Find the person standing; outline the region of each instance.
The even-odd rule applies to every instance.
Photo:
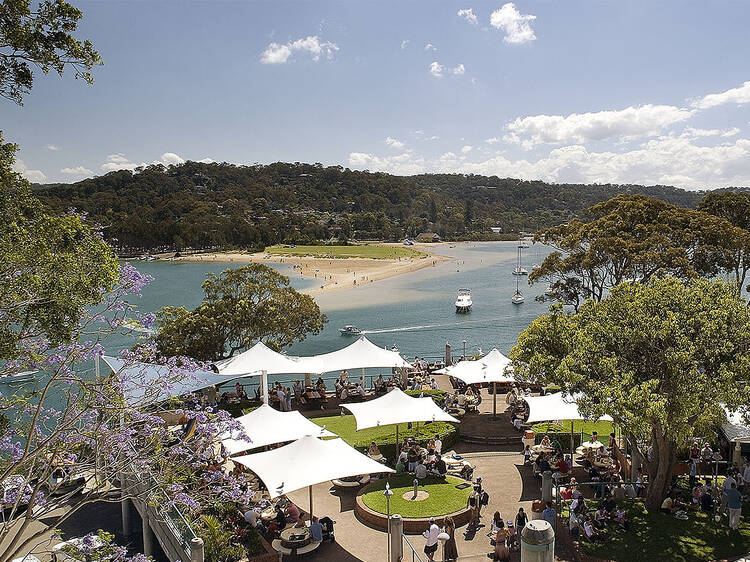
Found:
[[[743,472],[742,477],[744,484],[744,493],[750,496],[750,463],[746,463]]]
[[[729,526],[730,530],[737,530],[739,525],[740,517],[742,506],[742,495],[737,489],[736,483],[732,483],[731,486],[725,493],[727,500],[727,506],[729,517]]]
[[[458,558],[457,545],[455,537],[455,524],[452,517],[446,517],[444,531],[448,535],[448,539],[444,542],[444,560],[449,561],[457,560]]]
[[[438,546],[438,537],[440,533],[440,529],[435,522],[434,517],[430,517],[430,527],[422,534],[426,539],[426,543],[424,549],[424,551],[428,558],[429,562],[434,562],[434,554],[436,553]]]

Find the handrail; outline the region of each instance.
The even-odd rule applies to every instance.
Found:
[[[412,562],[418,561],[419,562],[423,562],[419,554],[413,546],[408,539],[406,535],[402,535],[403,540],[404,540],[411,550],[412,552]]]

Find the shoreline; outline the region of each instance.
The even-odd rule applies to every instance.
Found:
[[[339,289],[367,286],[374,282],[413,272],[449,261],[454,258],[433,253],[427,248],[421,245],[413,247],[427,254],[423,257],[391,259],[361,258],[354,257],[340,258],[326,258],[276,255],[263,252],[254,253],[240,252],[218,252],[181,256],[173,261],[241,263],[274,263],[291,264],[295,272],[306,278],[320,280],[320,285],[300,291],[312,295],[319,294]]]

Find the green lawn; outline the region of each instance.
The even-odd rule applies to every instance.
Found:
[[[357,431],[354,415],[314,417],[310,420],[321,426],[325,425],[326,429],[340,436],[346,442],[355,447],[367,447],[373,441],[379,444],[385,444],[394,443],[395,437],[395,425],[371,428]],[[412,428],[407,430],[407,424],[399,424],[399,441],[403,440],[406,436],[422,439],[427,439],[454,429],[451,424],[443,422],[412,424]]]
[[[411,502],[403,499],[403,494],[413,490],[413,475],[405,474],[381,480],[366,494],[362,496],[363,503],[371,509],[380,513],[386,513],[386,501],[383,491],[388,481],[394,493],[390,501],[391,513],[397,513],[405,517],[422,517],[439,516],[454,512],[466,507],[468,497],[471,491],[471,486],[458,490],[455,486],[466,481],[450,476],[444,480],[433,477],[426,478],[420,486],[420,490],[425,490],[430,494],[427,499],[417,502]]]
[[[574,433],[584,432],[585,436],[590,437],[593,431],[597,431],[599,435],[600,440],[607,444],[609,435],[613,430],[613,426],[612,422],[604,421],[594,421],[574,420],[573,425]],[[549,431],[553,431],[558,430],[562,432],[570,432],[570,421],[562,421],[560,425],[545,422],[533,425],[532,429],[539,433],[543,433],[547,431],[547,426],[549,426]]]
[[[653,560],[666,560],[677,562],[719,560],[750,553],[750,506],[745,502],[740,528],[737,532],[729,532],[726,515],[718,523],[710,516],[702,512],[689,512],[689,520],[683,521],[659,512],[647,513],[642,500],[621,500],[617,502],[626,506],[627,516],[631,523],[631,527],[627,532],[611,533],[612,540],[605,544],[599,545],[583,542],[585,552],[592,556],[619,562],[641,562]],[[586,501],[591,506],[597,506],[596,502]],[[567,519],[567,509],[563,509],[563,516]]]
[[[277,255],[283,255],[305,257],[328,258],[328,259],[357,257],[358,258],[388,259],[407,258],[422,258],[428,254],[410,248],[398,246],[370,245],[330,246],[302,246],[290,247],[279,245],[266,247],[265,252]]]

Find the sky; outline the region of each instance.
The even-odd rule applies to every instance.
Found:
[[[113,171],[158,162],[168,165],[194,160],[238,163],[311,162],[406,175],[428,172],[470,173],[560,182],[665,184],[692,189],[750,185],[750,44],[747,40],[750,3],[737,1],[576,1],[542,0],[531,2],[353,1],[96,1],[70,1],[85,13],[76,35],[92,40],[105,64],[95,69],[93,86],[66,76],[35,74],[35,86],[22,107],[0,100],[0,126],[6,139],[22,146],[16,168],[33,182],[72,182]]]

